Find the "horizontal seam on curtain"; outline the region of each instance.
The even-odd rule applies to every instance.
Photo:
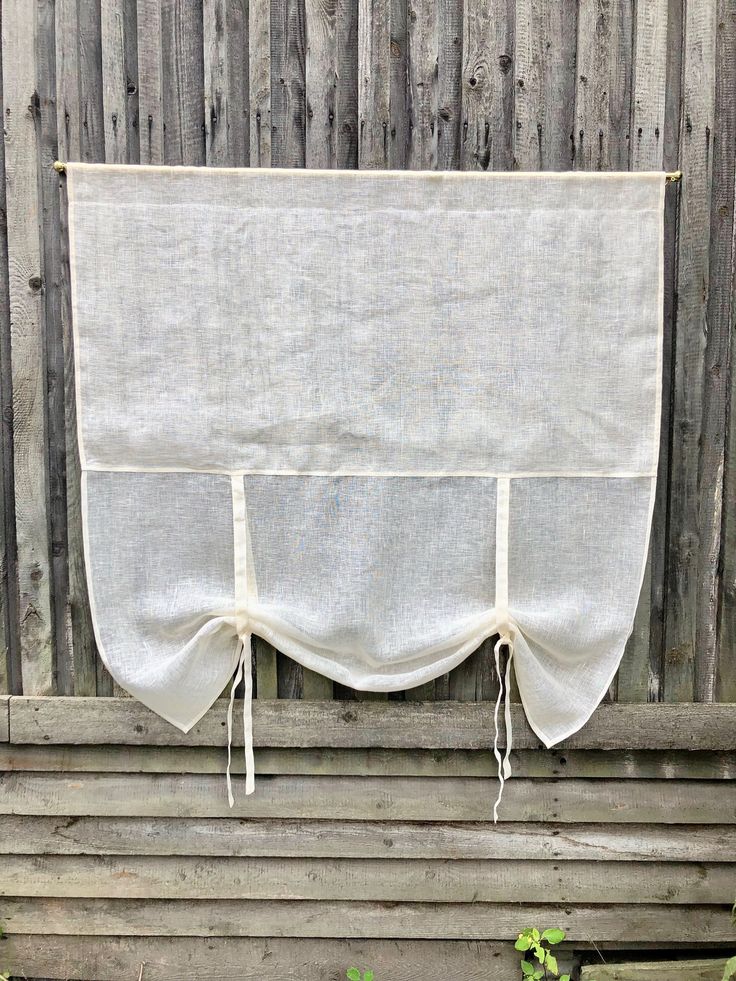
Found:
[[[131,473],[194,474],[217,475],[233,477],[254,476],[346,477],[378,478],[382,477],[421,478],[451,477],[456,478],[522,479],[543,478],[603,478],[626,479],[651,478],[656,476],[656,471],[530,471],[508,472],[484,471],[361,471],[351,470],[329,471],[243,469],[219,469],[172,467],[162,467],[104,466],[90,465],[82,468],[90,472],[109,473]]]

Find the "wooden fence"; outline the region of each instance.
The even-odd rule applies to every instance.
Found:
[[[2,415],[0,682],[0,876],[0,967],[23,977],[163,981],[174,978],[338,981],[351,961],[376,970],[376,981],[509,980],[516,962],[511,942],[522,927],[561,925],[570,935],[566,956],[628,960],[642,946],[734,947],[730,908],[736,885],[736,405],[731,358],[736,140],[736,0],[2,0],[1,84],[5,137],[0,156],[0,396]],[[50,164],[62,160],[225,165],[391,168],[683,169],[683,183],[667,190],[664,420],[652,548],[635,629],[609,700],[566,746],[543,751],[514,706],[514,777],[507,785],[498,826],[491,824],[495,763],[487,747],[494,684],[486,648],[433,685],[373,701],[309,673],[258,640],[255,646],[258,792],[228,811],[224,790],[224,709],[220,703],[185,737],[117,692],[96,654],[84,581],[74,409],[64,184]]]
[[[649,569],[635,630],[612,697],[625,701],[736,701],[736,460],[729,348],[732,319],[734,163],[736,132],[736,0],[202,0],[2,0],[2,94],[5,130],[2,191],[8,221],[0,226],[0,350],[2,354],[3,562],[1,689],[16,694],[111,695],[113,685],[96,656],[84,583],[70,347],[64,184],[50,166],[54,159],[182,164],[388,168],[654,169],[682,167],[684,181],[668,190],[665,396],[659,491]],[[273,697],[330,697],[333,688],[259,644],[260,693]],[[419,696],[474,700],[493,692],[483,653]]]

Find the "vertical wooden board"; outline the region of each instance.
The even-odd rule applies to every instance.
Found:
[[[251,167],[269,167],[271,162],[271,81],[270,0],[249,0],[248,18],[249,72],[250,158]]]
[[[141,164],[162,164],[164,160],[163,72],[162,31],[162,10],[160,0],[137,0],[137,44],[139,91],[139,155]]]
[[[438,19],[438,64],[437,168],[443,170],[455,170],[460,168],[460,147],[462,116],[463,11],[463,0],[442,0],[439,6]]]
[[[5,185],[4,146],[0,144],[0,694],[20,691],[20,664],[18,660],[16,620],[17,615],[15,553],[12,447],[12,397],[10,349],[10,311],[8,274],[7,217]],[[2,47],[0,44],[0,106],[3,106],[2,87]],[[2,714],[7,722],[7,700]],[[0,8],[0,26],[3,12]]]
[[[696,649],[696,624],[699,596],[698,576],[701,520],[698,511],[698,462],[704,398],[704,367],[709,275],[709,236],[711,205],[715,98],[716,0],[705,0],[685,6],[680,142],[680,165],[686,176],[680,187],[677,272],[677,316],[673,341],[675,357],[672,381],[671,441],[665,631],[664,693],[667,701],[688,701],[693,699]]]
[[[59,650],[58,659],[67,661],[74,694],[88,696],[96,694],[96,650],[87,593],[82,537],[80,471],[77,441],[73,343],[71,313],[66,180],[58,177],[60,240],[59,281],[63,360],[65,429],[61,442],[65,450],[66,545],[67,578],[66,585],[64,648]],[[83,7],[74,0],[56,0],[56,98],[58,153],[59,159],[73,161],[83,159],[85,143],[88,139],[89,122],[83,102],[83,70],[82,45],[88,43],[88,32],[83,29]]]
[[[281,167],[301,167],[305,166],[306,106],[306,25],[304,0],[271,0],[271,140],[271,165]]]
[[[325,168],[351,169],[357,166],[357,0],[306,0],[306,34],[307,38],[306,61],[306,166],[314,169]]]
[[[52,163],[58,158],[55,0],[37,0],[37,36],[36,41],[37,71],[39,159],[39,191],[41,198],[41,243],[43,262],[43,289],[46,359],[46,403],[48,454],[49,529],[50,533],[53,593],[52,602],[56,690],[62,694],[72,694],[74,690],[73,666],[67,636],[68,569],[66,547],[65,436],[64,347],[62,327],[62,250],[60,220],[59,180]]]
[[[136,163],[139,155],[138,125],[136,12],[133,0],[101,0],[102,76],[105,146],[105,161],[109,163]]]
[[[163,52],[164,160],[166,164],[199,166],[205,163],[204,114],[203,22],[202,0],[162,0],[161,13]]]
[[[100,0],[77,0],[79,27],[79,66],[81,137],[81,160],[88,162],[105,162],[105,145],[102,70],[102,49]]]
[[[734,254],[734,202],[736,161],[736,0],[719,0],[717,8],[714,129],[713,138],[713,191],[711,209],[709,270],[710,284],[707,312],[708,329],[705,353],[704,393],[699,468],[700,547],[698,577],[699,590],[696,624],[695,698],[701,701],[713,701],[717,692],[719,662],[729,666],[736,658],[736,649],[726,646],[718,650],[719,605],[723,572],[721,564],[724,513],[723,502],[729,386],[729,369],[733,372],[732,349]]]
[[[408,38],[409,0],[389,0],[387,12],[389,19],[390,46],[389,53],[389,122],[387,138],[388,166],[392,169],[405,169],[407,165],[407,153],[410,136],[408,71]]]
[[[572,134],[574,123],[574,106],[577,6],[575,0],[516,0],[515,122],[514,147],[514,165],[523,170],[568,170],[572,164]]]
[[[494,638],[488,638],[478,649],[473,652],[456,668],[449,674],[449,699],[461,701],[481,701],[496,697],[498,687],[495,677],[493,646]]]
[[[633,5],[627,0],[581,0],[578,7],[578,38],[575,83],[574,163],[577,170],[628,170],[631,112],[631,91],[633,56]]]
[[[337,61],[338,53],[336,0],[305,0],[306,35],[307,39],[305,68],[306,110],[305,158],[307,167],[317,169],[335,168],[336,164],[336,110],[338,79]]]
[[[462,138],[460,164],[464,170],[510,170],[513,162],[514,55],[514,11],[512,0],[465,0],[464,17],[462,89]]]
[[[42,251],[39,234],[41,219],[39,195],[39,114],[36,48],[36,5],[23,0],[10,0],[4,4],[2,14],[3,81],[12,365],[14,457],[20,644],[23,692],[50,695],[54,689],[54,660],[49,525],[46,396]]]
[[[662,169],[663,163],[667,74],[667,53],[669,0],[651,0],[647,4],[636,4],[634,23],[634,54],[632,88],[632,102],[631,169],[639,171]]]
[[[390,9],[389,0],[359,0],[358,19],[358,64],[359,168],[364,169],[386,169],[389,165],[389,126],[391,63],[393,53],[390,31]]]
[[[248,165],[250,153],[250,140],[248,128],[248,83],[249,79],[246,0],[204,0],[203,16],[205,128],[207,165],[239,167]]]
[[[634,13],[634,44],[631,89],[631,138],[629,142],[631,170],[661,170],[663,166],[665,101],[667,86],[667,48],[668,0],[653,0],[649,3],[636,5]],[[657,699],[659,691],[659,670],[653,670],[653,648],[657,634],[652,631],[652,617],[657,614],[652,604],[653,576],[657,577],[660,592],[662,587],[662,561],[666,523],[666,513],[659,494],[656,502],[660,505],[654,513],[648,558],[633,627],[618,673],[617,686],[618,701],[627,702],[644,702]],[[666,481],[668,444],[666,420],[663,421],[660,449],[660,481]],[[657,667],[660,655],[658,650],[656,657]],[[582,69],[578,66],[578,77]]]
[[[259,637],[254,636],[253,641],[255,660],[256,684],[256,694],[258,698],[267,699],[278,698],[277,652],[270,644]]]
[[[437,165],[438,77],[438,58],[439,40],[438,5],[435,0],[409,0],[407,23],[407,66],[408,120],[409,126],[406,165],[409,169],[422,170],[435,170]]]

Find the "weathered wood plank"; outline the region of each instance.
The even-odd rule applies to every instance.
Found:
[[[697,960],[659,961],[611,964],[598,964],[581,967],[581,981],[723,981],[726,958],[716,959],[710,958]]]
[[[181,981],[194,978],[210,981],[299,981],[303,979],[344,978],[346,966],[372,967],[377,978],[389,978],[393,981],[415,981],[418,972],[425,981],[445,981],[451,975],[455,981],[473,981],[481,976],[487,981],[506,981],[511,966],[517,959],[506,945],[482,942],[407,941],[399,945],[390,940],[317,940],[270,937],[264,940],[235,938],[211,940],[204,944],[200,939],[152,938],[112,938],[102,942],[97,938],[43,937],[18,936],[5,946],[6,961],[16,974],[26,976],[43,972],[50,977],[79,979],[83,981],[125,981],[138,977],[143,964],[145,981]]]
[[[708,330],[709,234],[711,210],[715,90],[716,0],[685,6],[680,142],[680,167],[687,176],[680,186],[677,281],[677,316],[673,341],[675,354],[672,394],[671,439],[665,634],[665,696],[668,701],[688,701],[693,699],[698,615],[700,596],[698,568],[701,545],[698,478],[699,445],[702,435],[705,347]]]
[[[205,163],[203,21],[202,0],[162,0],[161,15],[163,54],[164,156],[166,164],[198,166]]]
[[[306,167],[353,169],[357,164],[357,0],[307,0],[305,8],[307,44],[306,55]],[[305,677],[305,687],[310,688]]]
[[[577,21],[575,0],[516,0],[515,63],[515,117],[514,152],[515,166],[523,170],[568,170],[572,163],[572,140],[574,120],[574,98]]]
[[[271,0],[271,166],[290,167],[305,167],[306,99],[305,74],[306,39],[305,20],[305,0]],[[301,666],[296,666],[299,670],[295,674],[301,674]]]
[[[268,642],[258,637],[253,638],[256,680],[256,690],[257,698],[262,700],[278,698],[277,651]]]
[[[23,0],[8,0],[2,10],[3,84],[7,226],[9,258],[8,272],[12,358],[13,425],[19,633],[23,691],[29,694],[51,694],[55,686],[55,679],[48,486],[46,354],[44,340],[43,254],[39,231],[41,225],[39,119],[36,5]]]
[[[235,777],[235,808],[228,808],[223,777],[210,775],[108,774],[72,774],[13,772],[0,775],[0,813],[37,815],[132,816],[323,818],[357,820],[490,821],[498,784],[493,780],[482,778],[406,778],[291,776],[260,776],[256,795],[239,794],[242,778]],[[736,819],[736,785],[729,782],[700,782],[695,795],[692,784],[672,781],[529,780],[521,778],[508,781],[499,813],[503,821],[525,821],[643,823],[730,823]]]
[[[407,21],[407,84],[408,106],[408,139],[406,165],[409,169],[432,170],[437,169],[438,108],[439,5],[433,0],[412,0],[409,6]]]
[[[8,934],[3,953],[11,956],[22,935],[44,929],[43,943],[36,934],[31,940],[44,951],[64,949],[51,939],[52,935],[85,934],[68,938],[76,946],[77,970],[56,976],[79,978],[79,964],[88,961],[80,955],[93,937],[108,935],[130,936],[138,951],[144,949],[140,938],[157,935],[161,944],[165,935],[191,936],[344,937],[358,938],[499,940],[515,938],[524,924],[552,922],[564,929],[570,941],[622,942],[732,943],[733,933],[728,909],[722,906],[691,906],[643,905],[632,907],[612,905],[581,906],[426,903],[391,904],[367,902],[166,901],[76,900],[71,903],[60,900],[4,900],[3,913]],[[109,968],[93,975],[95,981],[111,976]],[[65,965],[60,961],[44,974],[52,975]],[[211,970],[191,975],[212,978]],[[233,978],[243,978],[241,965]],[[200,945],[210,953],[214,947]],[[35,972],[41,965],[34,960]]]
[[[437,155],[437,168],[441,170],[451,170],[460,168],[462,111],[463,31],[463,0],[445,0],[439,5],[438,87]]]
[[[16,550],[15,537],[12,410],[11,328],[10,313],[5,166],[5,148],[0,140],[0,521],[2,525],[0,529],[0,692],[22,691],[20,660],[18,646]],[[4,105],[2,90],[2,46],[0,43],[0,106]]]
[[[633,53],[633,29],[634,7],[626,0],[613,0],[605,4],[597,0],[581,0],[578,7],[578,36],[575,94],[574,166],[582,170],[627,170],[629,161],[631,112],[631,84]]]
[[[270,0],[249,0],[248,9],[249,98],[249,114],[250,164],[255,167],[269,167],[271,162],[271,91]]]
[[[497,763],[491,751],[479,750],[288,749],[282,748],[259,748],[255,753],[257,772],[264,774],[294,774],[374,776],[471,776],[496,777]],[[541,777],[582,778],[605,777],[646,779],[729,780],[736,778],[736,754],[689,751],[597,751],[513,750],[510,760],[515,777]],[[12,744],[0,747],[0,770],[20,770],[82,772],[222,773],[224,750],[218,747],[166,747],[99,745],[65,746],[61,745]],[[243,773],[244,760],[239,753],[232,761],[233,772]],[[7,741],[7,702],[5,712]]]
[[[40,237],[43,261],[44,340],[46,360],[46,405],[48,456],[49,531],[50,535],[53,593],[52,599],[55,685],[58,692],[69,695],[74,693],[73,663],[70,658],[58,655],[67,649],[67,596],[68,568],[66,550],[64,363],[64,350],[61,319],[61,236],[59,208],[58,177],[51,166],[58,155],[57,122],[57,90],[55,36],[55,0],[38,0],[36,5],[39,174],[41,203],[41,220]]]
[[[139,155],[141,164],[161,165],[164,161],[163,63],[162,8],[160,0],[137,0],[137,44],[139,91]]]
[[[8,815],[3,817],[0,854],[176,855],[297,858],[492,859],[617,861],[622,862],[732,862],[736,853],[736,829],[727,825],[553,824],[433,823],[293,820],[146,818],[35,817]]]
[[[364,169],[384,169],[389,167],[391,66],[391,31],[390,0],[359,0],[358,21],[358,68],[359,168]],[[402,53],[397,46],[396,55]]]
[[[717,10],[714,125],[712,159],[712,190],[710,223],[709,286],[706,316],[707,332],[705,348],[703,404],[698,475],[698,507],[700,548],[698,556],[698,594],[695,639],[695,698],[700,701],[711,701],[716,697],[719,661],[734,661],[736,649],[724,647],[719,657],[718,639],[721,595],[724,473],[726,457],[726,425],[730,382],[729,373],[735,370],[731,362],[733,323],[734,273],[734,199],[736,163],[736,4],[731,0],[720,0]]]
[[[262,700],[253,704],[255,745],[288,748],[305,747],[486,749],[493,729],[493,703],[360,703],[320,702],[288,703],[278,700]],[[134,699],[10,697],[11,736],[14,743],[98,744],[102,732],[107,742],[134,745],[226,745],[226,699],[215,705],[189,733],[181,733]],[[692,749],[724,752],[736,749],[736,704],[678,704],[638,705],[601,705],[584,727],[558,747],[568,749]],[[539,739],[528,729],[521,706],[512,706],[513,743],[518,749],[539,748]],[[242,739],[242,725],[234,725],[234,744]]]
[[[665,107],[667,92],[667,30],[669,19],[669,0],[652,0],[645,4],[636,4],[634,10],[634,55],[631,106],[630,166],[632,170],[662,170],[664,162]],[[664,559],[667,528],[667,515],[664,498],[661,492],[656,495],[647,563],[633,627],[618,673],[617,696],[620,702],[645,702],[658,700],[661,677],[661,631],[652,631],[652,622],[660,613],[653,603],[654,593],[661,595],[664,583]],[[663,396],[658,487],[666,485],[669,442],[667,438],[667,392]]]
[[[138,124],[137,51],[136,13],[134,0],[101,0],[102,74],[105,144],[105,161],[109,163],[138,163],[139,155]]]
[[[505,170],[511,169],[513,161],[514,59],[514,10],[511,0],[465,0],[463,26],[462,114],[463,124],[460,169]]]
[[[247,0],[204,0],[203,9],[204,81],[206,160],[208,166],[224,166],[239,167],[248,165],[250,156],[250,138],[248,120],[248,93],[249,75],[247,29]]]
[[[555,861],[493,860],[314,859],[310,858],[215,858],[164,856],[44,856],[6,855],[0,865],[0,892],[2,896],[133,899],[351,900],[359,896],[361,901],[456,903],[489,902],[497,903],[532,902],[541,895],[551,903],[594,903],[601,899],[601,881],[605,882],[607,903],[729,904],[733,901],[734,866],[727,864],[666,862],[662,863],[566,861],[564,870]]]
[[[60,247],[58,271],[63,358],[62,376],[64,387],[63,398],[64,432],[56,438],[64,453],[64,489],[66,520],[66,548],[61,552],[65,566],[66,603],[58,604],[65,615],[65,628],[59,639],[64,644],[58,655],[60,666],[71,679],[73,694],[87,696],[96,695],[96,651],[85,578],[82,533],[80,472],[76,426],[76,404],[74,389],[74,362],[71,311],[66,180],[57,178],[59,203]],[[56,5],[56,100],[59,159],[78,161],[83,155],[82,70],[81,47],[83,39],[79,5],[71,0],[60,0]]]

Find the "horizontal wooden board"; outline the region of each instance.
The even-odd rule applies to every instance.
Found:
[[[114,816],[320,818],[359,820],[491,821],[498,783],[486,778],[446,778],[441,781],[420,777],[385,777],[259,776],[254,795],[245,796],[242,777],[235,780],[235,807],[228,808],[224,777],[205,775],[10,773],[0,775],[0,814]],[[530,780],[523,778],[508,781],[499,812],[502,821],[519,821],[710,824],[728,824],[736,821],[736,783],[721,781],[686,782],[651,780]]]
[[[582,967],[581,972],[581,981],[723,981],[726,958],[715,959],[709,958],[699,960],[659,961],[613,964],[598,964]]]
[[[279,700],[258,700],[253,704],[255,745],[274,747],[349,747],[487,749],[494,728],[492,702],[334,702]],[[182,745],[207,746],[227,744],[226,702],[222,699],[186,735],[133,699],[10,696],[10,735],[14,743],[39,743],[98,744],[103,733],[107,743],[138,745]],[[736,704],[611,704],[600,706],[588,723],[563,744],[568,749],[691,749],[725,751],[736,750]],[[540,740],[528,727],[521,705],[512,706],[513,742],[518,749],[539,748]],[[234,727],[236,743],[242,739],[242,724]]]
[[[571,941],[688,943],[730,942],[733,938],[733,927],[727,906],[624,905],[582,906],[422,903],[237,901],[4,899],[1,908],[8,936],[28,933],[137,936],[273,936],[429,939],[513,940],[525,926],[550,924],[563,928]]]
[[[351,858],[584,860],[725,862],[736,861],[736,825],[553,824],[537,823],[494,824],[489,822],[447,823],[229,819],[55,817],[11,815],[0,821],[0,854],[191,855],[195,856]]]
[[[612,903],[726,904],[733,901],[734,865],[710,863],[665,863],[556,861],[369,859],[244,858],[75,856],[7,856],[0,865],[0,896],[144,899],[350,900],[355,899],[394,902],[464,903],[481,902],[501,903],[530,902],[540,895],[551,903],[597,903],[603,895]]]
[[[347,967],[373,968],[378,981],[446,981],[450,976],[455,981],[506,981],[519,959],[508,944],[433,941],[345,940],[274,938],[214,938],[204,943],[198,938],[111,937],[101,941],[98,937],[26,936],[11,936],[3,946],[3,961],[18,977],[73,978],[83,981],[137,981],[143,965],[142,981],[321,981],[328,978],[343,981]]]
[[[308,748],[298,749],[262,748],[255,751],[256,771],[262,774],[429,776],[496,776],[497,762],[491,750],[362,749]],[[646,779],[736,779],[736,753],[676,750],[572,750],[568,752],[542,749],[513,751],[511,755],[512,771],[518,777],[612,777]],[[0,746],[0,770],[20,770],[86,772],[222,773],[226,762],[225,748],[218,747],[123,746],[119,745],[49,745],[8,743]],[[241,753],[233,758],[233,772],[242,773],[245,768]]]

